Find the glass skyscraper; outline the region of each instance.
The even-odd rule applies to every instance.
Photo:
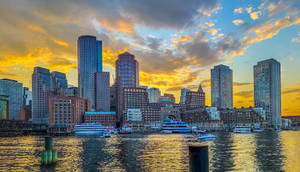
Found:
[[[232,71],[228,66],[222,65],[218,65],[211,69],[211,105],[212,107],[223,108],[233,108],[233,82]]]
[[[129,87],[138,87],[139,85],[139,65],[137,61],[135,60],[135,56],[127,52],[123,53],[118,56],[118,60],[116,62],[116,79],[117,83],[120,88]]]
[[[9,119],[12,120],[18,120],[19,113],[23,105],[23,90],[22,83],[20,83],[14,80],[6,79],[1,79],[0,82],[0,95],[6,96],[8,97],[9,113]]]
[[[161,92],[159,88],[152,87],[154,88],[147,89],[149,101],[149,103],[158,103],[161,95]]]
[[[104,111],[109,112],[110,110],[110,77],[109,72],[96,72],[95,75],[96,92],[95,96],[96,102],[96,110],[99,111]]]
[[[64,73],[54,71],[54,72],[51,73],[51,92],[55,95],[64,95],[65,90],[68,88],[68,83],[66,78],[66,74]]]
[[[254,101],[255,107],[262,107],[266,112],[266,119],[270,125],[274,126],[272,127],[277,127],[281,125],[281,66],[279,62],[274,59],[270,59],[262,61],[261,61],[257,63],[254,67]]]
[[[181,104],[185,104],[186,98],[186,93],[192,90],[188,89],[182,88],[184,89],[181,89],[180,103]]]
[[[48,101],[50,92],[51,82],[51,77],[49,69],[38,67],[34,67],[34,72],[32,76],[32,121],[33,123],[44,124],[48,124],[49,121],[48,116],[49,118],[49,114],[48,105],[49,107]]]
[[[91,101],[92,109],[96,109],[95,100],[95,73],[98,72],[102,72],[102,41],[98,41],[95,36],[85,35],[78,37],[77,47],[78,45],[77,51],[78,49],[78,84],[80,98],[81,97],[85,98]]]

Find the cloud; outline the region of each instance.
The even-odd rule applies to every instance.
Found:
[[[213,35],[216,35],[218,32],[218,30],[214,28],[213,28],[208,31],[211,35],[215,36]]]
[[[292,94],[290,93],[299,94],[300,96],[300,88],[296,88],[294,89],[289,89],[282,92],[284,94]]]
[[[203,29],[207,29],[214,26],[216,24],[213,23],[205,22],[205,24],[200,27]]]
[[[233,86],[238,86],[236,87],[241,86],[248,86],[254,84],[252,83],[247,83],[249,82],[244,83],[238,82],[233,82]]]
[[[298,34],[297,37],[291,39],[291,42],[298,43],[300,43],[300,34]]]
[[[252,20],[257,20],[261,14],[261,11],[255,11],[257,12],[252,12],[251,11],[250,16]]]
[[[258,26],[253,27],[248,30],[247,33],[251,34],[253,33],[256,35],[251,37],[245,36],[243,41],[249,44],[262,41],[263,40],[269,39],[278,34],[279,31],[284,28],[295,24],[299,24],[300,22],[300,16],[299,16],[292,18],[288,16],[285,18],[273,21],[269,21]]]
[[[235,19],[237,20],[234,20],[231,22],[238,26],[239,25],[243,24],[244,22],[244,21],[240,19]]]
[[[250,98],[254,96],[252,95],[254,95],[252,90],[248,90],[250,91],[240,91],[234,94],[236,96],[238,96],[244,98]]]
[[[234,13],[239,13],[240,15],[243,11],[243,8],[236,8],[235,10],[234,8]]]

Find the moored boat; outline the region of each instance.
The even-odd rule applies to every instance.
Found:
[[[242,126],[238,126],[234,128],[233,132],[236,133],[240,133],[244,134],[251,133],[251,128],[250,127]]]
[[[75,125],[74,128],[75,135],[102,135],[104,131],[107,128],[103,126],[99,123],[82,123],[84,124]]]
[[[189,128],[188,124],[184,123],[186,122],[178,121],[174,121],[168,118],[165,118],[163,124],[161,128],[161,132],[164,133],[180,133],[182,134],[187,133],[191,133],[191,129]]]

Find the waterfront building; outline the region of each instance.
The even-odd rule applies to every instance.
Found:
[[[19,113],[23,105],[23,90],[22,83],[20,83],[14,80],[6,79],[0,79],[0,95],[8,96],[9,102],[9,119],[12,120],[18,120]]]
[[[89,100],[80,97],[54,96],[50,96],[49,99],[49,126],[53,126],[55,125],[60,126],[64,126],[68,128],[72,128],[75,126],[74,125],[83,123],[84,117],[84,113],[91,110],[91,105]]]
[[[116,127],[116,112],[85,112],[84,118],[84,122],[87,123],[99,123],[103,126],[112,127],[110,126]]]
[[[149,106],[148,94],[146,90],[147,89],[141,88],[123,88],[122,90],[122,94],[123,110],[127,111],[128,108],[145,108]]]
[[[107,112],[110,111],[110,77],[109,72],[96,72],[95,75],[95,87],[96,91],[95,95],[96,105],[96,110],[99,111],[103,111]]]
[[[9,97],[4,95],[0,95],[0,120],[9,120]]]
[[[21,108],[21,109],[19,113],[18,120],[29,121],[30,121],[32,117],[32,113],[31,108],[30,108],[28,106]]]
[[[65,90],[66,89],[68,88],[68,84],[65,73],[57,72],[58,71],[55,71],[51,72],[51,84],[50,88],[51,92],[51,95],[62,95],[63,97]]]
[[[171,100],[172,103],[175,103],[175,96],[172,94],[165,93],[163,96],[163,97],[168,99]]]
[[[184,89],[181,89],[180,103],[181,104],[185,104],[186,98],[186,93],[192,90],[188,89],[182,88]]]
[[[72,87],[68,87],[68,88],[64,90],[64,96],[79,96],[78,87],[70,86]]]
[[[205,94],[201,86],[201,85],[200,83],[198,90],[196,91],[190,91],[186,93],[185,104],[187,109],[199,108],[200,107],[205,107]]]
[[[232,129],[236,127],[237,126],[246,126],[250,127],[255,125],[258,126],[265,126],[265,122],[266,122],[258,113],[251,108],[237,108],[235,109],[224,109],[220,110],[220,117],[223,122],[225,126],[225,128]]]
[[[147,90],[148,93],[149,103],[158,103],[159,101],[160,95],[161,97],[161,92],[159,88],[154,88],[156,87],[152,88],[151,88]]]
[[[50,73],[49,69],[44,68],[40,67],[35,67],[32,76],[32,121],[33,123],[42,124],[48,124],[49,122],[49,111],[48,107],[49,105],[49,101],[48,103],[50,93],[51,81]]]
[[[137,61],[135,60],[135,56],[127,52],[123,53],[118,56],[118,60],[116,62],[116,80],[117,84],[120,88],[131,87],[138,87],[139,85],[139,65]]]
[[[254,67],[254,101],[255,107],[262,107],[266,112],[266,119],[268,122],[270,126],[276,127],[280,127],[281,123],[281,67],[280,63],[274,59],[269,59],[267,60],[261,61],[257,63]]]
[[[98,72],[102,72],[102,43],[101,41],[97,41],[95,36],[85,35],[78,37],[77,47],[78,53],[78,83],[79,95],[84,98],[90,100],[93,109],[95,109],[95,77],[95,73]]]
[[[211,103],[213,107],[222,108],[233,108],[233,84],[232,71],[228,66],[222,65],[218,65],[211,69]]]
[[[299,127],[300,125],[300,116],[284,116],[281,118],[287,119],[291,121],[291,126],[294,127]]]
[[[220,120],[220,111],[217,111],[219,110],[215,107],[206,107],[205,109],[207,112],[211,120]]]

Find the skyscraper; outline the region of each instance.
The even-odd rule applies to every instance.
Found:
[[[123,53],[118,56],[118,60],[116,62],[116,80],[117,84],[120,88],[131,87],[138,87],[139,85],[139,67],[138,63],[135,59],[135,56],[127,52]]]
[[[1,79],[0,82],[0,95],[6,96],[8,97],[9,107],[9,119],[12,120],[18,120],[19,113],[23,105],[23,90],[22,83],[20,83],[14,80],[6,79]]]
[[[267,60],[261,61],[257,63],[258,64],[254,66],[254,101],[255,107],[262,107],[266,112],[266,119],[271,126],[276,127],[281,125],[281,67],[280,63],[274,59],[269,59]]]
[[[213,107],[222,108],[233,108],[233,86],[232,71],[228,66],[222,65],[218,65],[211,69],[211,103]]]
[[[109,72],[96,72],[95,75],[95,81],[96,87],[95,85],[96,91],[95,97],[96,101],[96,110],[99,111],[104,111],[109,112],[110,110],[110,77]]]
[[[84,98],[89,99],[91,103],[93,109],[95,109],[95,73],[98,72],[102,72],[102,43],[101,41],[97,41],[95,36],[85,35],[78,37],[77,47],[78,45],[78,79],[79,95]]]
[[[161,92],[159,88],[156,88],[154,87],[147,90],[148,93],[149,103],[158,103],[161,95]]]
[[[68,88],[68,83],[66,77],[67,76],[63,73],[55,71],[51,72],[51,91],[53,95],[64,95],[65,90]]]
[[[190,91],[190,89],[186,89],[185,88],[181,89],[180,103],[181,104],[185,104],[186,98],[186,93]]]
[[[49,120],[48,100],[50,92],[51,82],[51,77],[49,69],[47,69],[39,67],[34,67],[34,72],[32,76],[32,119],[33,123],[44,124],[48,124]]]

